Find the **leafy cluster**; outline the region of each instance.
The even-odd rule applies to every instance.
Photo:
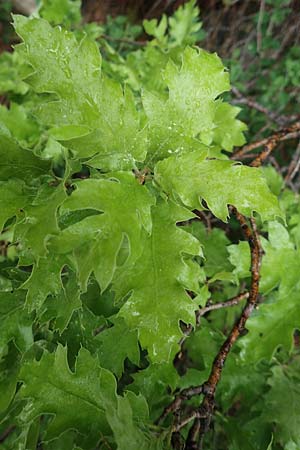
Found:
[[[263,170],[229,160],[234,147],[243,145],[246,125],[237,118],[240,109],[224,101],[222,95],[230,90],[229,74],[218,56],[192,45],[204,37],[194,0],[186,3],[172,17],[144,22],[145,31],[154,38],[141,48],[121,52],[101,35],[101,28],[80,25],[80,1],[44,0],[33,17],[14,16],[14,26],[20,40],[13,53],[0,56],[0,89],[10,103],[0,108],[0,240],[0,353],[1,418],[0,441],[3,449],[57,449],[85,449],[155,450],[171,448],[171,422],[158,426],[153,424],[179,389],[205,382],[213,360],[236,316],[236,309],[212,312],[196,327],[196,311],[207,304],[231,298],[250,285],[250,252],[230,213],[230,204],[247,217],[256,217],[264,237],[260,291],[265,300],[246,325],[249,331],[239,342],[226,363],[217,397],[218,413],[214,419],[214,429],[207,436],[207,448],[223,450],[296,450],[299,446],[299,355],[294,347],[294,331],[299,328],[299,200],[290,190],[282,191],[282,179],[270,168]],[[218,226],[207,230],[197,216],[213,217]],[[181,348],[180,343],[189,324],[194,330]],[[184,355],[184,365],[172,364],[179,351]],[[237,234],[226,234],[228,221]]]

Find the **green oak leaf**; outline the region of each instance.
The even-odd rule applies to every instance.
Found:
[[[213,360],[224,340],[224,337],[221,332],[215,330],[205,318],[201,318],[201,327],[187,339],[185,344],[191,363],[192,367],[197,369],[200,371],[198,384],[200,384],[206,380],[210,372]]]
[[[230,152],[232,151],[234,146],[242,146],[245,142],[245,137],[243,133],[247,128],[245,124],[236,118],[241,109],[230,104],[219,101],[216,108],[214,120],[215,128],[207,132],[201,133],[201,140],[207,144],[214,143],[221,147],[221,148]]]
[[[86,290],[88,278],[93,271],[102,291],[106,289],[111,281],[117,266],[117,258],[126,235],[129,241],[128,263],[135,260],[141,254],[143,237],[142,227],[149,233],[151,229],[151,220],[150,209],[155,200],[146,187],[139,184],[132,173],[115,173],[111,179],[88,179],[78,183],[77,188],[61,207],[61,213],[67,213],[78,210],[91,209],[104,213],[87,217],[80,221],[66,228],[56,237],[52,239],[51,248],[59,253],[66,253],[74,251],[75,260],[78,268],[79,278],[83,290]]]
[[[188,210],[172,202],[166,203],[162,201],[152,209],[152,233],[144,241],[142,254],[135,264],[119,270],[113,283],[113,288],[116,292],[119,299],[131,294],[120,310],[119,315],[124,318],[130,328],[137,329],[142,346],[148,350],[151,360],[156,363],[167,361],[171,358],[178,347],[178,342],[182,334],[179,325],[179,320],[189,323],[194,323],[197,304],[187,295],[185,288],[195,292],[199,291],[199,282],[201,275],[199,265],[191,261],[191,255],[202,255],[201,246],[197,239],[176,226],[177,222],[186,220],[193,215]]]
[[[62,204],[66,197],[66,193],[63,184],[56,187],[49,184],[43,184],[36,196],[24,210],[24,214],[21,214],[14,230],[14,240],[20,242],[20,248],[23,253],[29,252],[35,259],[46,255],[47,251],[46,244],[50,236],[57,234],[59,230],[56,217],[58,208]]]
[[[16,52],[2,52],[0,56],[0,90],[1,94],[6,93],[13,93],[23,95],[28,92],[29,87],[21,78],[19,71],[19,67],[21,62],[15,53]]]
[[[147,404],[142,396],[137,396],[129,391],[125,397],[117,396],[117,408],[107,407],[107,419],[114,433],[114,436],[119,450],[136,450],[137,448],[143,450],[163,450],[165,447],[162,441],[164,437],[157,437],[148,433],[142,432],[141,429],[146,427],[142,422],[148,420],[148,408]]]
[[[46,440],[52,439],[69,429],[75,429],[84,435],[88,435],[91,448],[96,445],[100,437],[108,437],[113,433],[120,450],[134,450],[138,448],[144,450],[160,448],[155,445],[157,440],[146,431],[147,410],[141,404],[141,399],[135,399],[132,394],[130,396],[120,397],[116,394],[116,382],[112,373],[100,367],[97,362],[86,349],[81,349],[78,355],[74,373],[70,370],[67,360],[67,349],[59,345],[55,353],[45,353],[39,361],[28,361],[24,363],[20,375],[23,385],[19,392],[19,398],[28,400],[18,419],[25,424],[41,414],[51,414],[53,418],[47,429]],[[138,404],[138,410],[143,412],[142,417],[134,419],[132,405]]]
[[[241,359],[244,363],[257,362],[262,359],[270,359],[277,347],[281,346],[290,352],[293,342],[293,332],[300,327],[300,294],[299,275],[300,265],[299,250],[295,249],[286,229],[279,222],[270,222],[269,227],[269,240],[263,240],[263,246],[265,254],[262,260],[260,288],[260,292],[264,294],[271,292],[269,296],[250,317],[247,322],[248,334],[240,340]],[[236,271],[238,276],[249,276],[250,260],[249,244],[241,242],[238,246],[229,247],[231,254],[230,260],[233,265],[238,264]],[[275,288],[279,288],[277,292],[272,292]],[[245,268],[248,267],[248,275]]]
[[[170,16],[168,21],[169,23],[170,46],[174,46],[189,45],[193,44],[197,41],[204,37],[205,33],[201,31],[202,23],[199,19],[199,14],[200,10],[196,5],[196,0],[191,0],[178,7],[172,16]]]
[[[107,435],[111,433],[105,415],[105,395],[115,404],[114,380],[112,375],[107,371],[100,369],[96,361],[92,358],[87,350],[82,348],[77,359],[75,373],[70,371],[67,360],[67,349],[59,345],[55,353],[45,353],[40,361],[28,361],[24,363],[20,375],[23,385],[19,393],[20,397],[28,401],[20,416],[21,422],[25,424],[41,414],[50,414],[54,416],[47,430],[46,440],[54,438],[68,429],[73,428],[84,434],[89,434],[94,442],[100,434]]]
[[[294,245],[291,240],[288,231],[284,226],[277,222],[270,222],[268,225],[268,241],[261,236],[261,242],[265,254],[262,260],[260,286],[260,290],[263,294],[267,294],[279,285],[281,281],[287,280],[287,274],[282,271],[282,267],[292,267],[297,256],[295,252]],[[229,254],[229,259],[231,263],[235,268],[233,272],[241,279],[250,277],[250,248],[247,242],[243,241],[236,245],[232,245],[227,247]]]
[[[7,345],[10,341],[14,341],[17,348],[22,352],[26,351],[31,346],[33,342],[32,323],[32,319],[26,310],[24,310],[25,296],[25,292],[20,290],[12,293],[10,292],[0,292],[0,319],[1,323],[0,330],[0,354],[2,355],[5,350]]]
[[[140,126],[140,113],[136,110],[134,96],[127,87],[123,92],[122,87],[116,82],[101,75],[101,56],[96,43],[89,40],[85,35],[79,43],[73,33],[65,31],[58,27],[52,28],[46,20],[33,18],[27,19],[21,16],[15,16],[15,27],[17,32],[22,38],[25,43],[18,46],[18,52],[25,57],[32,69],[32,73],[27,80],[38,93],[51,93],[55,96],[46,103],[41,103],[35,112],[43,123],[51,127],[52,136],[74,151],[78,157],[90,157],[95,156],[90,163],[93,167],[112,170],[117,169],[130,169],[135,166],[135,161],[143,161],[146,155],[146,130]],[[49,67],[51,67],[51,76],[49,76]]]
[[[224,67],[219,57],[215,54],[210,54],[203,50],[194,49],[187,47],[183,53],[182,58],[182,65],[180,69],[170,60],[167,66],[164,75],[169,91],[169,97],[167,105],[170,110],[171,118],[175,123],[181,123],[182,127],[186,130],[188,135],[195,136],[201,131],[211,127],[213,122],[216,105],[215,101],[216,97],[230,88],[229,81],[229,76]],[[153,110],[151,115],[156,114]]]
[[[225,222],[228,216],[228,205],[233,205],[243,214],[251,216],[253,211],[258,212],[264,221],[282,215],[277,199],[270,191],[260,169],[248,167],[223,160],[204,160],[204,155],[195,152],[176,156],[172,156],[158,163],[155,170],[155,179],[168,194],[177,194],[184,204],[192,208],[202,208],[201,199],[205,200],[212,213]]]
[[[214,119],[218,102],[215,101],[216,97],[230,88],[228,75],[225,71],[220,59],[214,54],[210,54],[204,51],[187,47],[184,51],[182,57],[182,64],[179,70],[173,61],[169,61],[164,72],[164,78],[168,88],[168,98],[161,97],[149,92],[143,92],[143,104],[149,123],[150,153],[158,159],[166,156],[168,151],[181,151],[181,147],[185,148],[184,138],[196,138],[199,133],[215,128]],[[176,140],[183,141],[183,145],[174,146]]]
[[[169,363],[155,364],[151,364],[145,369],[133,374],[132,376],[134,380],[133,383],[128,386],[128,388],[137,394],[140,393],[145,397],[148,403],[150,411],[150,416],[155,420],[159,417],[165,405],[170,403],[174,399],[171,395],[170,391],[174,391],[179,384],[180,378],[171,361]]]
[[[31,147],[39,140],[40,130],[38,125],[34,118],[29,115],[25,107],[12,102],[9,109],[3,106],[0,106],[0,122],[7,127],[14,139],[21,145],[25,147]],[[15,126],[17,122],[18,126]]]
[[[57,25],[61,24],[67,27],[78,24],[81,19],[81,14],[80,10],[81,6],[81,0],[42,0],[40,4],[39,13],[40,16],[45,19],[53,25]]]
[[[66,258],[60,255],[52,255],[48,257],[39,258],[34,266],[31,274],[27,281],[22,286],[22,288],[27,289],[26,305],[30,312],[35,309],[38,310],[42,306],[48,295],[59,295],[63,287],[61,275],[62,270],[66,263]]]
[[[124,369],[124,362],[126,358],[129,358],[134,364],[139,365],[140,354],[137,336],[137,330],[133,330],[127,327],[125,321],[121,318],[113,319],[113,326],[100,332],[96,338],[97,343],[101,345],[98,355],[101,366],[110,370],[111,372],[115,373],[117,377],[120,377]],[[115,350],[112,352],[112,347]],[[114,344],[118,343],[118,345]]]
[[[1,393],[0,400],[0,414],[4,413],[9,406],[14,397],[16,390],[18,380],[18,376],[20,367],[20,354],[17,349],[15,345],[9,346],[6,354],[2,356],[2,349],[0,349],[1,360],[0,361],[0,389]],[[20,319],[17,325],[21,324]]]
[[[10,218],[14,216],[30,201],[30,197],[31,191],[26,187],[25,183],[21,180],[15,179],[4,181],[0,181],[0,196],[1,200],[0,217],[0,231],[2,231],[6,221]]]
[[[0,124],[0,180],[5,181],[10,180],[12,177],[20,179],[29,184],[34,179],[44,174],[48,174],[51,166],[50,162],[37,157],[32,151],[23,149],[12,137],[8,129],[4,125]]]
[[[39,311],[39,317],[41,321],[47,321],[54,318],[55,320],[55,327],[61,334],[65,330],[69,323],[74,311],[80,309],[82,305],[80,298],[80,292],[76,277],[74,273],[70,272],[67,280],[58,294],[52,297],[48,297],[44,303],[43,307],[44,313]]]
[[[145,19],[143,22],[143,26],[147,34],[154,37],[157,43],[162,44],[166,43],[166,36],[165,36],[167,29],[168,24],[167,15],[163,14],[161,19],[158,24],[158,20],[154,18],[154,19],[149,20]]]
[[[284,186],[284,181],[282,176],[273,166],[269,165],[263,167],[263,173],[266,179],[272,193],[273,191],[274,195],[279,196]]]
[[[300,394],[299,381],[300,383],[299,371],[300,367],[299,362],[299,356],[290,365],[276,366],[272,368],[272,375],[268,380],[269,390],[264,397],[265,407],[261,419],[276,424],[275,433],[275,439],[283,445],[289,443],[290,447],[295,449],[300,447],[300,438],[299,434],[300,420]],[[292,443],[296,444],[293,448]]]
[[[245,241],[241,241],[236,245],[230,245],[226,248],[229,254],[229,260],[233,267],[234,267],[233,272],[239,279],[245,278],[249,278],[251,276],[250,269],[250,254],[249,243]],[[261,289],[261,282],[260,287]]]
[[[222,230],[218,228],[214,228],[208,231],[203,223],[199,221],[194,221],[184,229],[192,233],[201,243],[203,247],[204,261],[204,270],[207,277],[212,277],[220,273],[231,272],[232,270],[232,266],[228,260],[228,245],[231,243]],[[247,271],[249,268],[247,265]]]

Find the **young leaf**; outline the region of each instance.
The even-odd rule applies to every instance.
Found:
[[[169,32],[172,43],[171,46],[189,45],[194,44],[198,40],[204,36],[205,32],[199,33],[200,28],[201,29],[202,24],[198,19],[200,10],[196,5],[196,0],[191,0],[181,5],[169,19],[169,24],[170,30]]]
[[[86,290],[87,280],[93,271],[103,291],[109,285],[116,269],[118,255],[125,235],[129,238],[129,250],[128,261],[134,261],[140,254],[142,250],[142,227],[150,233],[151,227],[150,207],[154,204],[154,199],[145,186],[141,186],[131,173],[114,174],[114,178],[98,180],[94,179],[86,180],[78,183],[78,187],[62,206],[61,212],[67,212],[88,209],[93,209],[104,213],[98,215],[90,216],[64,229],[59,236],[52,239],[51,248],[60,253],[67,253],[73,251],[78,269],[80,282],[83,289]]]
[[[123,91],[120,85],[114,81],[107,78],[101,78],[101,57],[96,43],[88,40],[86,36],[78,43],[73,33],[65,31],[58,27],[53,28],[43,19],[27,19],[21,16],[15,16],[15,29],[25,42],[18,47],[19,53],[23,55],[32,67],[32,72],[27,80],[38,93],[52,93],[56,96],[46,103],[41,103],[36,112],[44,124],[53,127],[51,131],[52,135],[66,146],[75,151],[79,157],[90,157],[98,154],[92,165],[106,170],[121,169],[130,169],[135,165],[134,160],[143,161],[146,154],[146,140],[145,131],[140,126],[140,113],[136,110],[133,96],[129,90]],[[48,75],[51,67],[51,76]]]
[[[151,236],[146,238],[141,256],[131,267],[119,270],[113,285],[119,299],[131,294],[121,309],[119,315],[124,318],[129,327],[133,329],[137,328],[142,346],[148,350],[151,360],[158,363],[165,361],[169,361],[178,347],[178,342],[182,334],[179,327],[179,320],[189,323],[194,323],[195,319],[194,312],[197,306],[186,293],[185,288],[197,292],[199,288],[200,268],[197,264],[192,262],[189,255],[202,255],[199,242],[192,236],[176,226],[177,222],[186,220],[192,216],[190,212],[172,202],[166,203],[162,201],[152,210],[153,227]]]
[[[42,0],[40,5],[39,12],[40,16],[45,19],[53,25],[57,25],[62,24],[67,27],[78,24],[81,19],[81,14],[80,10],[81,6],[81,0]]]
[[[212,213],[225,222],[228,216],[228,205],[233,205],[243,214],[251,216],[253,211],[258,212],[263,220],[269,220],[277,216],[282,216],[277,198],[270,192],[260,169],[247,167],[240,164],[235,164],[230,161],[214,160],[203,160],[203,155],[194,152],[177,156],[172,156],[156,164],[155,175],[156,180],[168,194],[178,194],[183,203],[194,209],[202,208],[201,199],[205,200]]]
[[[213,129],[216,110],[218,104],[215,100],[220,94],[230,89],[229,78],[220,60],[216,54],[210,54],[202,50],[198,50],[187,47],[182,56],[182,65],[180,69],[170,60],[164,72],[164,76],[169,92],[167,100],[160,98],[155,95],[145,92],[143,96],[143,105],[149,121],[150,143],[150,149],[152,153],[158,152],[158,158],[161,152],[171,151],[175,150],[170,144],[176,135],[182,141],[181,136],[195,137],[201,132]]]
[[[230,104],[219,101],[216,108],[214,120],[215,128],[206,132],[201,132],[201,138],[204,143],[209,144],[213,143],[230,152],[232,151],[234,146],[242,146],[245,142],[245,137],[243,133],[247,128],[245,124],[236,118],[240,110],[240,108],[232,106]]]
[[[80,292],[78,284],[76,278],[75,274],[71,272],[64,286],[56,296],[48,297],[46,301],[43,306],[44,314],[41,311],[39,314],[41,322],[49,320],[55,318],[55,328],[61,333],[66,329],[73,314],[73,312],[81,308],[82,304],[80,298]]]

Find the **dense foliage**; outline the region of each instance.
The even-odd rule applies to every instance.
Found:
[[[3,450],[140,449],[203,448],[221,450],[295,450],[300,448],[300,407],[298,330],[300,326],[300,207],[297,193],[285,187],[283,178],[271,165],[264,168],[248,166],[232,159],[233,148],[244,145],[247,126],[237,117],[241,109],[227,102],[230,89],[229,73],[218,56],[194,45],[205,37],[194,0],[187,2],[172,15],[143,22],[149,41],[134,41],[143,31],[139,25],[129,26],[122,16],[103,25],[81,23],[80,1],[44,0],[33,17],[14,16],[14,26],[20,41],[13,52],[0,55],[0,90],[8,104],[0,107],[0,243],[0,387],[0,440]],[[210,376],[212,363],[249,298],[255,309],[226,360],[215,394],[212,417],[202,417],[199,407],[207,391],[181,398],[180,409],[157,420],[182,389],[202,386]],[[256,226],[259,232],[262,249],[259,296],[254,298],[253,268]],[[191,447],[191,424],[200,425],[200,447]],[[244,75],[234,60],[230,61],[239,90],[243,88]],[[256,131],[263,119],[254,112],[249,131]],[[260,97],[272,107],[274,86]],[[289,100],[280,96],[278,113],[284,114]],[[297,74],[289,59],[290,83],[297,83]],[[232,305],[219,306],[233,297]]]

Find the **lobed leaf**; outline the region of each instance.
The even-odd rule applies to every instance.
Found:
[[[152,208],[152,234],[145,239],[143,246],[143,251],[135,263],[127,268],[119,270],[112,285],[117,294],[117,298],[121,299],[130,294],[118,315],[124,318],[130,328],[137,329],[142,346],[146,348],[152,361],[158,363],[169,361],[178,347],[178,342],[182,334],[179,325],[179,320],[189,323],[194,323],[197,306],[188,295],[184,289],[188,289],[198,293],[201,274],[199,266],[191,260],[191,256],[202,254],[200,245],[196,238],[177,227],[176,223],[190,218],[192,214],[184,208],[173,203],[160,201],[157,206]]]
[[[93,209],[104,214],[90,216],[66,228],[56,237],[52,239],[50,248],[56,252],[62,254],[74,251],[79,278],[82,287],[85,291],[90,274],[94,272],[102,290],[106,289],[112,279],[117,266],[117,257],[120,251],[125,235],[129,239],[128,261],[134,261],[140,254],[142,250],[142,227],[149,233],[151,228],[150,206],[154,204],[154,199],[145,186],[140,186],[132,173],[125,173],[114,174],[114,178],[108,179],[90,179],[78,183],[78,187],[62,206],[61,212],[67,212],[88,209]]]
[[[181,155],[172,156],[158,163],[155,170],[155,179],[169,195],[178,195],[184,204],[194,209],[203,208],[201,201],[204,200],[213,214],[225,222],[228,216],[228,205],[233,205],[243,214],[250,217],[254,211],[258,212],[263,220],[269,220],[277,216],[282,216],[277,199],[270,191],[260,169],[247,167],[239,164],[235,164],[230,161],[216,160],[204,160],[205,155],[194,152]]]
[[[140,114],[136,109],[133,96],[129,90],[124,91],[119,84],[112,80],[101,76],[101,57],[96,43],[89,40],[86,35],[79,43],[73,33],[63,30],[59,27],[52,28],[46,20],[33,18],[27,19],[21,16],[15,16],[15,29],[25,43],[20,45],[17,51],[24,56],[32,68],[27,80],[37,93],[51,93],[48,103],[42,102],[37,108],[36,113],[43,124],[52,127],[51,135],[74,151],[80,159],[97,155],[92,161],[92,165],[105,170],[124,169],[132,168],[135,164],[135,160],[142,162],[146,154],[146,137],[145,132],[140,125]]]

